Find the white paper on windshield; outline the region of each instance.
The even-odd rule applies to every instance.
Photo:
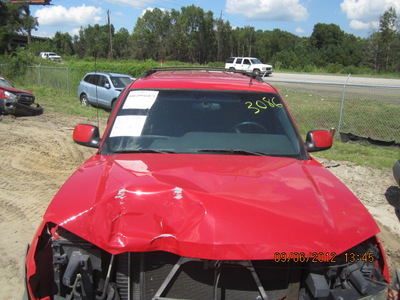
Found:
[[[130,91],[130,92],[124,104],[123,109],[150,109],[154,103],[157,98],[159,92],[157,91],[137,90],[133,90],[135,91]]]
[[[140,136],[145,123],[147,117],[145,116],[118,116],[115,121],[114,125],[111,132],[110,137],[125,136]]]

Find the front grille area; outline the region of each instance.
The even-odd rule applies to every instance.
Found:
[[[169,253],[161,252],[152,252],[150,253],[125,253],[117,256],[117,266],[118,274],[117,286],[121,294],[132,295],[126,299],[189,299],[193,300],[216,299],[230,299],[234,300],[251,299],[256,299],[262,294],[268,297],[276,298],[283,297],[287,294],[291,276],[289,266],[277,269],[276,263],[269,261],[217,261],[194,259],[182,257]],[[131,281],[130,287],[125,285]]]
[[[369,239],[340,255],[335,256],[334,261],[313,261],[237,260],[217,260],[186,257],[162,251],[148,252],[129,252],[113,255],[59,227],[57,239],[52,239],[50,243],[45,242],[51,237],[46,230],[39,238],[41,242],[35,257],[38,261],[36,274],[31,277],[32,289],[39,300],[48,297],[55,300],[65,300],[70,299],[93,300],[107,299],[112,300],[265,300],[269,299],[336,300],[355,300],[371,298],[386,300],[388,287],[382,272],[383,262],[380,258],[380,250],[374,238]],[[346,262],[347,253],[351,253],[355,256],[369,253],[369,261]],[[52,277],[53,285],[48,279]],[[53,264],[47,264],[52,260]]]
[[[17,102],[21,104],[29,106],[33,104],[35,100],[35,96],[31,94],[25,93],[18,93],[17,96]]]

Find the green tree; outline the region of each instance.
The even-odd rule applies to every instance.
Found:
[[[325,66],[332,63],[338,63],[339,58],[343,56],[343,48],[342,46],[345,34],[338,25],[334,24],[325,24],[319,23],[314,26],[313,32],[309,40],[312,47],[315,52],[317,58],[316,63],[320,66]]]
[[[322,49],[332,45],[337,46],[341,44],[344,36],[344,33],[338,25],[334,24],[325,24],[319,23],[314,26],[313,32],[310,38],[310,42],[314,47],[318,49]]]
[[[128,30],[126,28],[122,28],[117,32],[116,32],[113,38],[114,42],[113,43],[114,54],[116,58],[128,58],[132,56],[132,42],[131,37]]]
[[[256,35],[255,32],[255,28],[250,26],[246,26],[243,28],[237,28],[233,31],[235,43],[235,46],[233,55],[236,56],[253,56],[254,50],[254,44]]]
[[[70,56],[75,54],[74,51],[71,34],[67,33],[61,33],[58,30],[53,38],[52,42],[55,48],[55,52],[59,53],[61,55],[66,55]]]
[[[171,21],[172,25],[171,29],[170,46],[170,52],[169,50],[170,55],[169,59],[173,60],[184,61],[189,61],[189,52],[188,43],[189,39],[187,35],[185,30],[186,24],[181,16],[181,12],[173,9],[171,11]]]
[[[365,43],[365,52],[366,54],[363,61],[365,65],[379,72],[384,71],[400,71],[400,28],[399,24],[400,20],[394,8],[390,7],[379,19],[379,30],[372,33],[370,35]]]
[[[10,41],[15,34],[21,33],[30,36],[30,31],[38,26],[37,19],[29,16],[29,6],[22,4],[11,4],[4,1],[0,1],[0,53],[3,53],[12,51]],[[29,37],[27,42],[30,42]]]
[[[202,8],[193,5],[181,8],[181,13],[177,15],[175,26],[177,26],[176,31],[186,42],[186,53],[187,61],[192,63],[196,62],[203,63],[207,62],[211,57],[214,34],[213,28],[214,24],[213,14],[210,10],[206,14]]]
[[[394,70],[394,66],[398,63],[399,37],[399,20],[395,8],[391,7],[380,17],[379,25],[380,23],[379,36],[379,59],[380,57],[379,65],[381,69],[388,70]]]
[[[298,68],[299,64],[299,62],[297,56],[293,50],[283,50],[283,51],[276,53],[273,57],[273,61],[277,63],[283,68],[290,69],[294,69]]]
[[[101,26],[97,24],[93,26],[90,25],[86,28],[81,28],[79,32],[79,36],[74,38],[74,50],[81,58],[86,56],[90,56],[102,58],[107,58],[109,50],[109,29],[108,25]],[[111,32],[114,34],[114,28],[112,24]]]
[[[171,21],[171,17],[168,11],[161,10],[161,9],[156,8],[152,10],[147,10],[143,16],[138,19],[133,31],[132,37],[135,56],[140,59],[146,59],[150,58],[156,60],[165,60],[167,53],[167,47],[169,40]]]
[[[213,57],[213,61],[217,61],[219,62],[223,61],[231,55],[232,41],[232,28],[229,21],[225,22],[220,18],[215,21],[215,45],[216,53],[214,50]]]

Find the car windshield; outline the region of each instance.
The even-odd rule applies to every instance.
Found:
[[[114,87],[119,88],[123,88],[130,84],[133,80],[131,78],[127,77],[122,77],[124,76],[119,77],[115,76],[113,76],[110,78]]]
[[[10,83],[3,78],[0,77],[0,86],[11,87],[13,87]]]
[[[102,153],[118,153],[141,152],[168,153],[234,154],[243,155],[261,155],[295,157],[301,159],[305,155],[297,132],[289,115],[278,94],[273,93],[213,90],[208,91],[190,90],[130,90],[120,108],[109,131],[108,136],[103,144]]]
[[[252,63],[255,64],[262,64],[262,62],[258,59],[251,59]]]

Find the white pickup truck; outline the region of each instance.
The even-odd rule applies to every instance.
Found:
[[[225,65],[225,69],[228,69],[232,71],[238,70],[239,71],[243,71],[263,76],[267,76],[271,74],[273,69],[271,65],[265,64],[262,63],[258,58],[250,57],[229,57],[226,61]]]
[[[53,52],[40,52],[39,56],[44,59],[49,59],[53,61],[57,61],[60,62],[61,60],[61,56],[60,56]]]

